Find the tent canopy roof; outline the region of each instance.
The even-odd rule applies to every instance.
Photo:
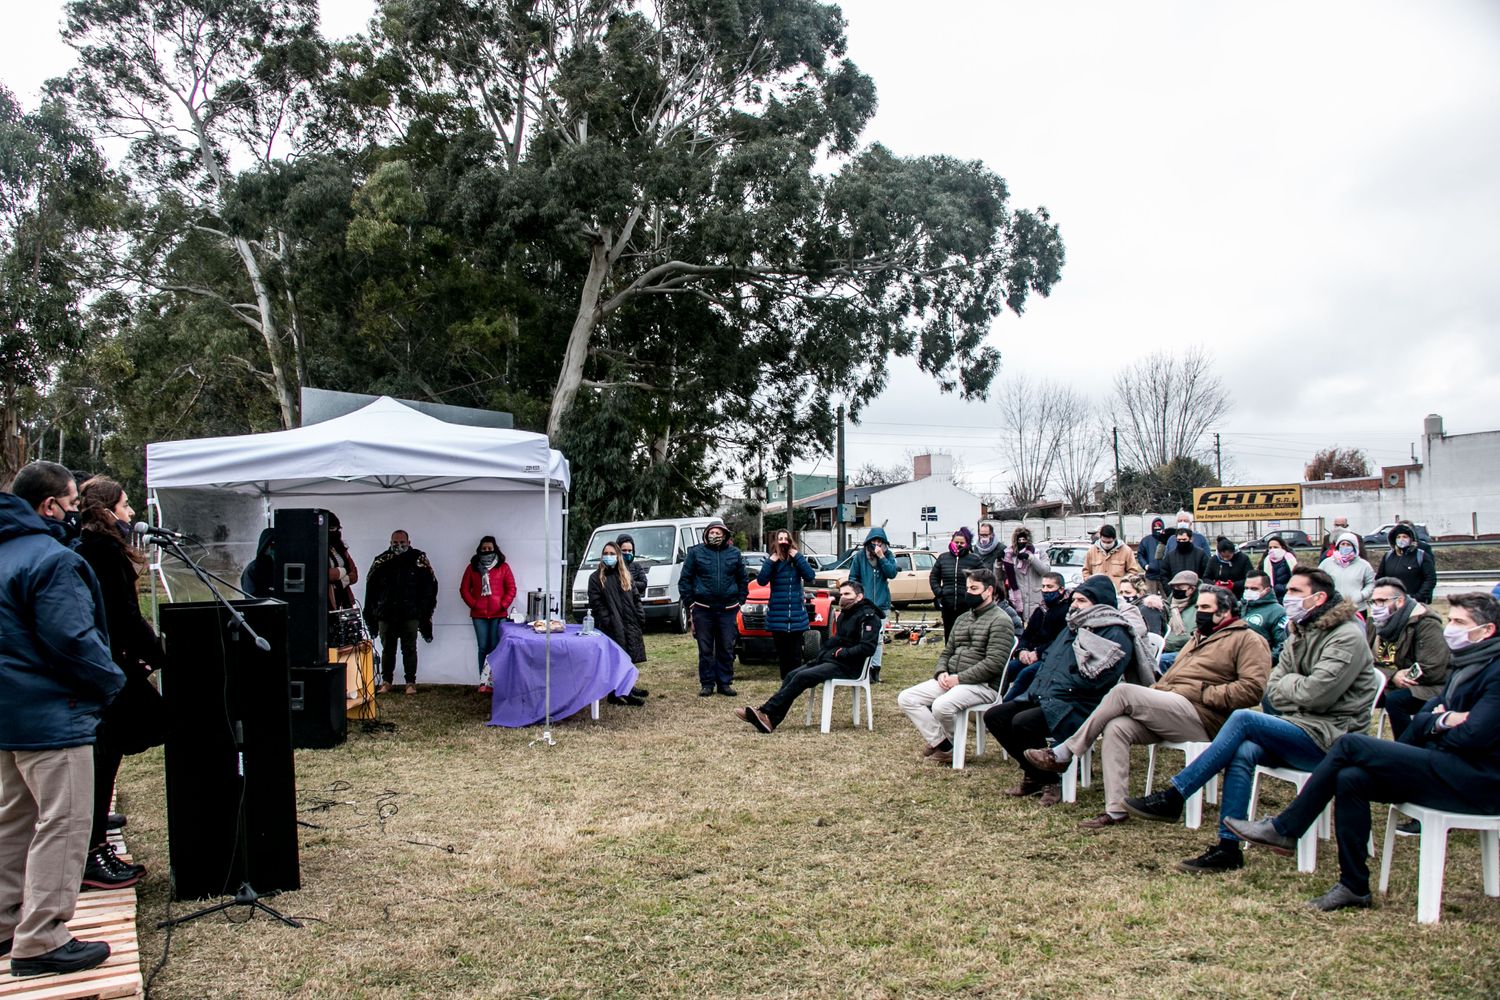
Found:
[[[395,490],[422,492],[446,490],[487,491],[541,487],[546,480],[565,491],[570,485],[570,470],[564,455],[550,448],[545,436],[529,432],[446,423],[385,396],[352,413],[310,426],[277,432],[148,444],[146,482],[150,489],[211,488],[250,494],[303,495],[355,494]]]

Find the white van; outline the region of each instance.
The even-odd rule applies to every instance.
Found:
[[[597,570],[604,543],[616,540],[620,534],[631,534],[635,548],[635,564],[646,568],[648,584],[642,606],[646,622],[666,622],[675,633],[688,632],[688,616],[679,599],[678,586],[682,565],[688,548],[703,541],[704,529],[717,519],[709,517],[688,518],[673,518],[603,525],[595,529],[588,543],[573,582],[571,606],[573,620],[581,621],[588,605],[588,575]]]

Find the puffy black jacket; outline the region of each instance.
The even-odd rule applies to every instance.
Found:
[[[420,623],[430,622],[436,606],[438,583],[425,553],[413,547],[400,555],[387,550],[375,558],[367,579],[364,613],[367,622],[373,626],[380,621],[398,621],[414,619]]]
[[[956,555],[949,549],[939,554],[929,575],[929,582],[938,608],[963,611],[978,606],[982,598],[971,596],[967,591],[967,573],[984,568],[984,563],[972,548],[965,548],[960,555]]]
[[[866,598],[862,598],[848,609],[840,611],[833,633],[823,643],[816,658],[812,662],[828,662],[842,666],[849,677],[857,676],[863,668],[864,661],[874,654],[877,645],[881,640],[881,611]]]
[[[1431,602],[1437,580],[1436,563],[1432,554],[1412,544],[1406,551],[1401,552],[1393,548],[1382,557],[1376,573],[1377,577],[1393,577],[1402,581],[1410,595],[1420,603]]]
[[[28,504],[12,494],[0,493],[0,750],[50,750],[92,745],[101,712],[125,684],[124,675],[111,659],[106,618],[96,578],[83,559],[60,542],[61,528],[43,520]]]
[[[712,609],[722,609],[744,603],[748,596],[748,578],[740,550],[729,543],[716,550],[705,543],[691,546],[685,557],[679,580],[679,597],[685,605],[701,604]]]

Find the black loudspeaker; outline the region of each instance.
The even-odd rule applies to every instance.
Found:
[[[271,593],[288,605],[288,662],[293,669],[325,664],[327,660],[328,603],[328,512],[316,509],[282,509],[274,512],[275,550],[275,577]]]
[[[345,742],[347,730],[346,699],[346,666],[341,662],[318,666],[292,667],[290,671],[290,703],[293,746],[297,748],[329,748]]]
[[[270,651],[261,651],[223,607],[213,602],[165,604],[159,614],[168,662],[162,676],[168,723],[165,753],[169,846],[173,899],[184,900],[232,894],[246,881],[262,894],[300,888],[295,780],[288,701],[287,606],[276,600],[233,601],[252,629],[270,643]]]

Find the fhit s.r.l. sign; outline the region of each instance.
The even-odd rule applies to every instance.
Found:
[[[1215,487],[1194,489],[1194,515],[1198,521],[1252,521],[1301,518],[1302,496],[1300,484],[1279,485],[1236,487]]]

